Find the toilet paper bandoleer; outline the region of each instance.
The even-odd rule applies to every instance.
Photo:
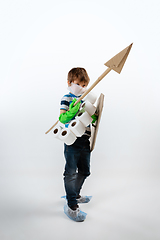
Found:
[[[81,196],[80,193],[85,180],[90,174],[90,143],[89,139],[91,136],[91,131],[90,126],[87,126],[84,133],[81,137],[78,137],[74,143],[70,145],[64,144],[64,154],[66,162],[65,166],[64,175],[64,185],[66,193],[67,205],[65,208],[65,212],[69,218],[75,221],[84,221],[87,215],[79,209],[78,202],[89,202],[91,198],[86,196]],[[90,80],[87,71],[83,68],[72,68],[68,73],[68,78],[67,80],[69,93],[63,96],[61,100],[60,112],[59,121],[67,126],[75,117],[79,110],[83,100],[74,106],[74,104],[81,95],[85,92]],[[92,123],[96,121],[97,117],[94,115],[92,115],[93,120]]]

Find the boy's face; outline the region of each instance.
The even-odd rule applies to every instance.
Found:
[[[73,83],[78,85],[82,87],[87,87],[88,85],[88,83],[86,82],[82,82],[84,81],[80,82],[80,80],[78,78],[74,80]],[[68,86],[71,86],[71,82],[70,84],[68,80]]]

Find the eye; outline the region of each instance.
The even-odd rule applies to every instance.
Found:
[[[79,83],[76,84],[79,85]]]

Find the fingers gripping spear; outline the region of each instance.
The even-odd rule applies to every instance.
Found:
[[[133,44],[133,43],[131,44],[116,55],[104,64],[108,67],[104,73],[99,77],[83,95],[75,102],[75,105],[83,99],[97,84],[112,70],[113,70],[120,74],[126,60]],[[58,121],[45,133],[46,134],[51,131],[58,122]]]

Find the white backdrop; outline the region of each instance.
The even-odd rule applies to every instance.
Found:
[[[0,62],[1,66],[0,75],[0,128],[1,132],[0,147],[0,236],[1,240],[40,239],[110,239],[114,240],[129,239],[159,239],[160,235],[158,228],[160,195],[159,190],[160,172],[159,151],[160,135],[159,128],[160,116],[160,95],[159,66],[160,40],[159,21],[160,4],[158,0],[136,1],[117,1],[109,2],[101,0],[97,1],[82,0],[72,1],[39,1],[35,0],[21,1],[14,1],[8,0],[0,3]],[[104,63],[133,42],[133,46],[122,71],[120,75],[112,71],[95,87],[94,92],[99,96],[101,92],[106,95],[104,109],[95,150],[92,154],[91,167],[91,175],[84,186],[84,194],[94,195],[91,203],[81,207],[88,213],[86,221],[80,225],[67,219],[63,213],[63,201],[59,198],[64,195],[63,180],[63,173],[64,163],[62,142],[54,139],[52,133],[44,134],[58,118],[60,98],[67,92],[67,73],[73,67],[85,67],[91,79],[90,85],[106,70]]]

